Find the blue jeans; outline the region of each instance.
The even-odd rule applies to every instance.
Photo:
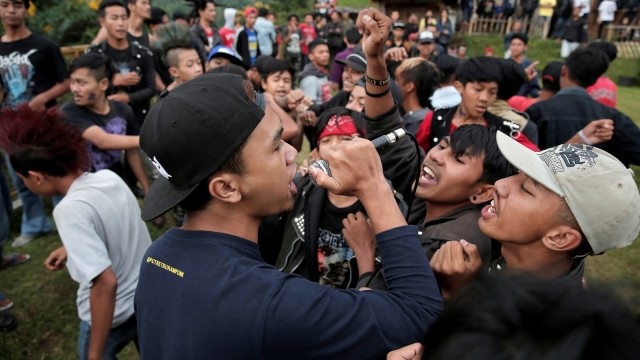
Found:
[[[106,343],[104,348],[103,355],[103,360],[113,360],[117,359],[116,355],[121,351],[133,340],[138,348],[137,333],[137,324],[135,316],[133,314],[127,321],[115,328],[111,329]],[[84,360],[88,359],[91,332],[91,328],[88,322],[82,321],[80,323],[80,330],[78,340],[78,349],[79,359]]]
[[[29,190],[15,173],[7,158],[7,167],[11,176],[18,193],[18,195],[22,203],[21,234],[35,234],[49,232],[53,229],[52,224],[44,208],[42,198]]]

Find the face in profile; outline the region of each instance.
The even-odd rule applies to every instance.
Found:
[[[488,236],[503,243],[511,243],[526,244],[541,239],[547,230],[559,223],[555,216],[563,201],[559,196],[521,172],[522,173],[496,181],[494,197],[490,205],[485,206],[482,211],[482,217],[479,221],[480,230]]]
[[[276,105],[272,99],[267,99],[267,105],[264,117],[249,137],[242,152],[242,157],[245,167],[244,173],[238,176],[242,198],[244,203],[243,207],[252,213],[253,217],[262,218],[290,210],[293,205],[293,199],[298,190],[292,180],[296,172],[295,159],[298,153],[293,147],[281,139],[283,128],[279,117],[273,110]]]

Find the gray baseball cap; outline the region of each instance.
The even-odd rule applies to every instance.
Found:
[[[564,144],[538,152],[532,151],[505,134],[498,132],[497,137],[498,146],[507,160],[525,174],[564,199],[577,221],[594,253],[598,254],[610,249],[628,246],[635,240],[640,231],[640,196],[632,170],[627,168],[616,158],[603,150],[593,146],[578,144]]]

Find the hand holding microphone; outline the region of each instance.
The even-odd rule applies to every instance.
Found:
[[[387,186],[382,170],[381,161],[376,149],[381,149],[394,143],[405,135],[405,130],[399,128],[393,132],[370,141],[356,137],[351,141],[341,143],[329,149],[325,154],[326,160],[321,160],[308,167],[314,183],[336,194],[343,195],[358,195],[367,190],[372,182],[380,182]]]
[[[381,150],[396,142],[402,138],[406,135],[406,130],[399,128],[390,133],[379,137],[371,141],[374,146],[376,150]],[[312,167],[317,169],[321,171],[330,177],[332,177],[331,169],[328,162],[324,160],[319,160],[319,161],[312,163],[307,170],[311,170]],[[311,179],[314,184],[317,184],[315,178],[312,173],[312,177]]]

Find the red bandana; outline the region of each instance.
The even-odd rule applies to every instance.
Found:
[[[318,138],[318,142],[323,138],[330,135],[344,135],[354,137],[361,137],[351,117],[347,115],[333,115],[329,120],[326,125],[324,129],[321,133]]]

